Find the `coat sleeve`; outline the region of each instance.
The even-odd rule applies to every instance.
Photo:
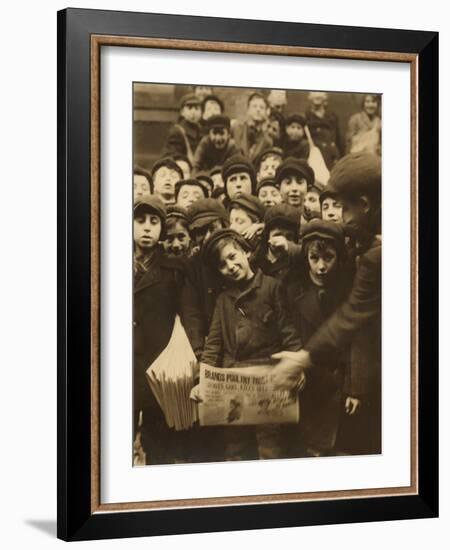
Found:
[[[187,154],[185,140],[179,128],[172,126],[169,132],[166,145],[166,153],[179,153],[185,155]]]
[[[202,138],[198,145],[194,155],[193,168],[193,172],[196,173],[202,170],[204,165],[204,161],[207,153],[208,137]]]
[[[297,330],[292,319],[289,307],[287,301],[287,296],[282,287],[281,283],[277,281],[274,290],[274,297],[275,309],[277,317],[277,322],[279,333],[281,337],[281,349],[289,351],[299,351],[302,347],[302,343],[299,332]]]
[[[355,275],[353,286],[347,299],[336,311],[316,332],[310,339],[305,347],[310,353],[313,363],[318,364],[331,353],[340,350],[352,341],[360,329],[364,328],[368,323],[381,313],[381,246],[372,249],[360,257],[359,265]]]
[[[207,330],[200,302],[200,298],[197,290],[198,286],[195,279],[195,271],[190,265],[186,271],[184,283],[181,291],[180,302],[180,310],[181,318],[195,355],[199,358],[203,350]]]
[[[203,353],[201,357],[201,361],[215,367],[222,367],[223,351],[223,339],[221,307],[221,298],[219,297],[215,309],[209,332]]]

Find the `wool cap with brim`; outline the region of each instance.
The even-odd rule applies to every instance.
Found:
[[[207,119],[206,124],[208,129],[217,128],[225,128],[229,130],[230,128],[230,120],[228,116],[222,115],[214,115]]]
[[[207,198],[209,194],[209,191],[205,183],[197,179],[192,178],[190,179],[183,179],[178,181],[175,185],[175,198],[178,202],[178,196],[183,186],[194,186],[198,187],[202,191],[205,198]]]
[[[189,226],[190,230],[200,229],[219,219],[225,223],[229,223],[229,219],[227,211],[219,200],[210,198],[204,198],[206,199],[201,199],[193,203],[188,210],[188,214],[190,222]]]
[[[252,215],[256,217],[260,222],[264,218],[265,210],[264,206],[258,198],[252,195],[245,193],[240,193],[234,196],[229,205],[229,209],[236,208],[240,208]]]
[[[293,113],[286,117],[286,126],[290,125],[292,123],[297,123],[303,126],[305,126],[306,122],[305,118],[302,114],[298,113]]]
[[[329,187],[325,187],[324,191],[320,194],[319,200],[321,204],[328,198],[338,199],[338,194],[329,189],[327,188]]]
[[[204,111],[205,107],[205,106],[208,101],[213,101],[217,103],[221,108],[221,112],[225,111],[223,101],[217,96],[213,94],[209,94],[203,98],[202,104],[202,108]]]
[[[212,258],[212,254],[218,242],[225,238],[231,238],[237,242],[241,247],[245,251],[249,253],[250,249],[249,245],[241,235],[235,231],[229,228],[215,230],[208,239],[203,246],[202,257],[206,263],[210,263]]]
[[[206,196],[211,196],[211,195],[214,185],[213,181],[209,174],[205,171],[199,171],[194,178],[200,181],[205,185],[207,186],[208,190],[208,195]]]
[[[209,176],[211,176],[211,177],[216,174],[219,173],[221,174],[222,170],[222,166],[216,165],[209,171]]]
[[[286,225],[292,227],[297,235],[300,227],[300,216],[299,209],[291,205],[284,203],[282,203],[269,207],[266,211],[264,218],[265,230],[267,232],[274,228],[281,225],[286,226]]]
[[[333,241],[337,247],[341,249],[344,247],[345,237],[343,226],[341,224],[326,220],[316,218],[313,219],[302,227],[301,234],[302,242],[305,243],[314,239],[321,239]]]
[[[258,171],[262,162],[268,157],[272,155],[273,156],[279,156],[282,160],[284,155],[282,149],[278,147],[272,147],[262,151],[262,152],[257,155],[253,163],[256,171]]]
[[[238,172],[244,172],[248,173],[252,183],[252,191],[253,193],[256,186],[256,174],[253,165],[248,158],[240,154],[235,154],[228,158],[224,163],[222,167],[222,178],[226,188],[226,184],[227,178]]]
[[[182,170],[171,157],[163,157],[155,162],[152,168],[151,174],[153,178],[158,169],[162,167],[166,167],[177,172],[181,178],[179,179],[183,179],[184,175]]]
[[[133,209],[133,213],[134,217],[147,212],[153,213],[159,217],[161,221],[161,234],[160,239],[163,240],[165,233],[165,227],[167,212],[166,208],[163,202],[157,196],[153,195],[143,195],[137,199],[134,203]]]
[[[340,159],[332,169],[326,190],[338,194],[336,195],[355,197],[362,195],[367,195],[381,201],[381,160],[377,155],[368,153],[351,153]]]
[[[189,221],[188,213],[186,209],[180,206],[176,205],[171,205],[167,207],[167,213],[166,220],[172,219],[178,219],[187,222]]]
[[[271,187],[275,187],[279,190],[279,186],[276,182],[274,178],[268,177],[267,177],[258,182],[256,189],[256,194],[258,195],[260,190],[264,187],[270,186]]]
[[[201,100],[193,93],[189,93],[191,94],[185,94],[180,100],[180,108],[182,108],[187,105],[196,105],[201,106]]]
[[[287,176],[292,174],[296,174],[306,179],[308,187],[309,186],[313,185],[315,181],[315,177],[313,169],[309,165],[306,160],[293,157],[288,157],[279,165],[277,169],[275,178],[278,185],[280,185],[281,181]]]

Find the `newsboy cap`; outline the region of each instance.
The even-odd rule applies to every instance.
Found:
[[[221,220],[228,224],[229,220],[227,211],[219,200],[210,198],[204,198],[206,199],[201,199],[193,203],[188,210],[188,214],[190,221],[190,230],[199,229],[217,220]]]
[[[344,230],[342,225],[331,221],[314,218],[302,227],[301,234],[302,242],[304,243],[313,239],[321,239],[333,241],[338,248],[344,248],[345,238]]]
[[[160,239],[164,241],[165,235],[165,228],[167,212],[164,203],[155,195],[143,195],[137,199],[134,203],[133,210],[133,216],[136,217],[143,213],[148,212],[152,213],[156,215],[160,218],[161,222],[161,234]]]
[[[201,100],[193,93],[188,93],[190,94],[186,94],[181,98],[180,103],[180,109],[187,105],[196,105],[200,106],[201,104]]]
[[[305,178],[308,186],[312,186],[315,181],[315,177],[313,169],[309,165],[306,160],[293,157],[288,157],[278,166],[275,178],[278,185],[280,185],[281,181],[288,175],[293,173],[301,176]]]
[[[341,195],[355,197],[365,194],[381,202],[381,159],[375,154],[359,152],[361,153],[351,153],[341,158],[335,165],[331,171],[326,190]]]
[[[222,115],[214,115],[209,118],[206,122],[208,129],[217,128],[225,128],[229,130],[230,128],[230,120],[228,116]]]
[[[236,173],[240,172],[244,172],[248,173],[252,183],[252,193],[256,185],[256,174],[253,165],[248,158],[243,155],[238,153],[228,158],[224,163],[222,167],[222,178],[226,189],[226,184],[227,178]]]
[[[206,263],[210,262],[212,258],[212,254],[216,246],[219,241],[225,238],[231,238],[238,243],[243,250],[247,252],[250,251],[250,247],[244,238],[238,233],[236,231],[229,228],[225,228],[223,229],[219,229],[213,232],[206,242],[203,247],[202,253],[202,257]]]
[[[230,211],[233,208],[240,208],[262,221],[265,212],[265,208],[261,202],[256,196],[250,195],[246,193],[240,193],[234,196],[230,203],[229,207]]]
[[[265,231],[268,232],[278,225],[287,225],[292,227],[297,235],[300,227],[300,216],[299,209],[286,203],[282,203],[270,207],[267,209],[264,217]]]

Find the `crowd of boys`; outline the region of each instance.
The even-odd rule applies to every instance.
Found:
[[[340,136],[338,115],[328,110],[328,96],[322,92],[311,92],[307,113],[289,113],[285,92],[273,90],[268,94],[250,93],[246,120],[229,120],[222,99],[203,86],[181,99],[179,120],[169,129],[165,150],[149,172],[136,166],[134,173],[134,426],[136,461],[146,464],[381,453],[381,207],[380,116],[377,96],[363,96],[362,110],[350,117],[345,143]],[[226,368],[252,363],[272,363],[279,387],[300,393],[301,417],[299,424],[207,428],[196,426],[183,433],[169,429],[146,380],[145,372],[170,340],[175,316],[179,315],[199,363]],[[319,181],[310,163],[311,147],[318,147],[331,176],[326,183]],[[202,399],[196,386],[191,398]]]

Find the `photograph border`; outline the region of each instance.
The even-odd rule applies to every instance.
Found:
[[[58,537],[73,540],[278,527],[436,516],[438,512],[437,399],[437,240],[438,34],[430,32],[348,27],[77,9],[58,11]],[[411,487],[231,497],[111,504],[101,504],[100,499],[100,86],[100,51],[103,46],[113,46],[367,60],[409,63],[411,70],[411,482]],[[419,369],[426,361],[427,369]]]

